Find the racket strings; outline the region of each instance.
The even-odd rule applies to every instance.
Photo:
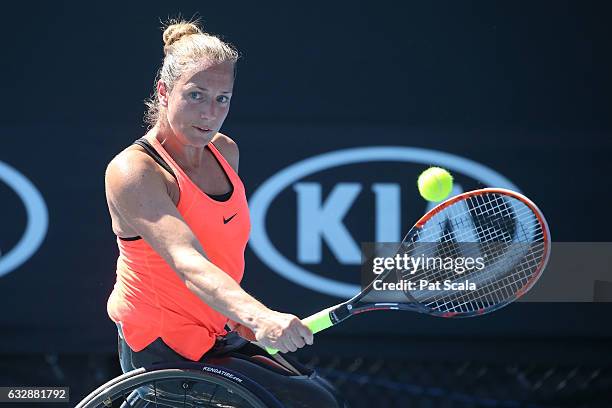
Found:
[[[455,230],[446,231],[441,235],[434,237],[423,234],[418,235],[408,246],[404,245],[403,252],[413,254],[419,249],[426,249],[428,246],[436,249],[439,255],[455,258],[461,255],[458,250],[460,247],[464,251],[471,248],[473,253],[478,253],[481,251],[485,253],[489,252],[495,249],[505,250],[512,242],[505,233],[501,232],[497,229],[483,229],[481,226],[474,229],[476,233],[470,235],[478,237],[478,241],[468,241],[466,234],[457,234]],[[527,234],[522,223],[521,227],[523,238],[516,240],[519,242],[527,242],[526,239]],[[543,236],[542,230],[532,236],[537,240]],[[466,225],[460,220],[453,220],[454,225]],[[534,222],[531,227],[532,230],[538,225]],[[433,238],[437,238],[437,242],[432,242]],[[424,240],[425,244],[419,242]]]
[[[425,301],[429,304],[433,303],[440,311],[445,311],[466,312],[495,304],[499,304],[513,298],[520,290],[528,285],[531,279],[532,273],[532,267],[526,268],[520,262],[514,269],[517,271],[501,278],[497,277],[488,282],[484,279],[480,279],[478,283],[478,290],[447,292],[441,295],[433,296],[429,296]],[[526,259],[534,259],[533,255]]]
[[[524,268],[499,280],[480,287],[476,292],[466,292],[453,296],[448,296],[444,302],[425,302],[428,307],[436,306],[439,311],[460,312],[468,312],[505,303],[511,299],[531,281],[532,271],[526,271]],[[532,256],[533,260],[537,258]],[[539,252],[543,253],[543,249]]]
[[[432,217],[412,239],[400,249],[412,257],[422,252],[435,259],[456,261],[460,259],[483,257],[486,266],[480,270],[472,269],[459,274],[452,268],[431,267],[428,263],[418,270],[400,271],[401,277],[416,282],[423,280],[430,282],[448,281],[454,284],[467,281],[474,283],[478,289],[472,290],[461,289],[439,290],[410,290],[410,296],[436,312],[472,312],[488,308],[508,302],[529,285],[545,254],[545,232],[540,221],[529,206],[515,198],[496,193],[488,193],[469,197],[451,205]]]
[[[469,290],[464,289],[453,291],[450,290],[442,295],[430,296],[420,301],[429,307],[434,308],[440,312],[469,312],[493,305],[497,304],[501,304],[513,298],[529,281],[522,273],[513,274],[506,278],[493,282],[484,285],[480,284],[478,290]]]

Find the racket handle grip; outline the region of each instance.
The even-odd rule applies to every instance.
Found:
[[[332,326],[333,324],[330,318],[329,314],[330,308],[328,308],[312,315],[302,320],[303,323],[315,334]],[[277,349],[265,347],[267,352],[272,355],[276,354],[278,351]]]

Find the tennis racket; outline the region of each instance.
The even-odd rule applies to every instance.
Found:
[[[358,294],[349,300],[321,311],[302,320],[313,333],[317,333],[360,313],[378,310],[403,310],[424,313],[439,317],[452,318],[480,316],[499,309],[523,295],[533,286],[544,270],[550,255],[550,233],[544,216],[534,203],[524,196],[514,191],[498,188],[485,188],[460,194],[441,203],[422,216],[406,235],[394,255],[418,257],[424,260],[426,255],[452,263],[460,258],[479,255],[483,260],[479,267],[461,273],[442,267],[441,263],[422,262],[418,267],[413,264],[411,268],[404,269],[395,267],[387,269],[378,275]],[[409,289],[380,292],[381,283],[390,279],[395,282],[415,282]],[[415,286],[422,281],[432,282],[449,282],[446,286],[437,288]],[[275,354],[279,350],[267,348],[269,354]],[[472,288],[460,284],[467,281],[473,284]]]

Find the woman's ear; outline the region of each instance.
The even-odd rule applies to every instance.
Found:
[[[161,81],[158,81],[157,85],[157,89],[158,99],[161,106],[167,107],[168,105],[168,97],[169,97],[167,89],[165,83]]]

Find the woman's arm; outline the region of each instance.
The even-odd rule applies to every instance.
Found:
[[[112,160],[107,169],[105,179],[107,200],[110,210],[139,235],[165,260],[185,283],[188,288],[207,304],[230,319],[245,326],[253,331],[257,340],[265,346],[276,348],[284,352],[293,351],[313,342],[312,332],[295,316],[270,310],[243,290],[238,283],[209,260],[199,242],[176,208],[167,191],[166,185],[153,160],[139,151],[126,151]]]

